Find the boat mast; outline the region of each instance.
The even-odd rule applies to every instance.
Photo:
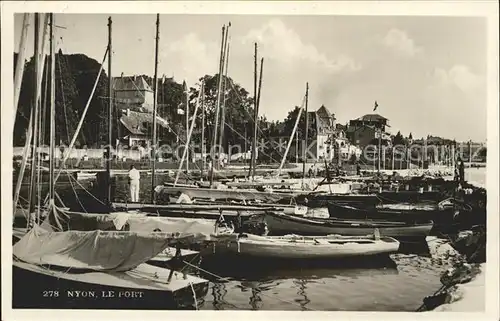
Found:
[[[201,91],[201,103],[202,115],[202,119],[201,124],[202,122],[201,142],[201,152],[202,160],[201,175],[202,180],[203,178],[205,165],[206,161],[205,156],[205,127],[205,107],[204,103],[205,99],[204,87],[204,83],[202,80],[200,89]]]
[[[218,89],[215,114],[215,124],[213,130],[212,138],[211,155],[212,165],[210,169],[210,187],[212,186],[213,182],[214,171],[215,163],[215,150],[217,142],[217,132],[219,116],[220,98],[221,85],[222,75],[224,49],[225,37],[225,24],[222,28],[222,34],[221,49],[219,65],[219,71],[218,78],[219,76]]]
[[[28,161],[29,154],[34,154],[34,145],[32,142],[36,126],[37,121],[35,117],[35,103],[30,110],[30,115],[25,144],[23,151],[23,161],[20,170],[15,189],[14,198],[14,209],[17,205],[19,200],[19,196],[22,182]],[[36,87],[38,83],[38,88],[41,88],[42,77],[44,70],[44,63],[35,63],[35,67],[34,76],[37,82],[33,85]],[[30,179],[29,196],[28,207],[30,206],[32,189],[33,187],[31,183],[32,182],[31,177],[32,174],[30,172]],[[47,26],[47,24],[44,24],[44,31]],[[43,55],[41,59],[45,59],[45,55]],[[44,32],[44,40],[45,38],[45,30]],[[41,48],[44,48],[43,44]],[[29,210],[28,213],[32,213]]]
[[[261,63],[260,67],[259,80],[257,95],[256,114],[255,123],[256,129],[260,128],[259,127],[259,122],[258,117],[260,105],[261,90],[262,82],[262,78],[263,66],[264,58],[261,58]],[[252,175],[253,179],[255,177],[256,167],[254,163],[254,165]],[[257,146],[257,130],[256,130],[254,133],[255,137],[256,144]],[[255,153],[255,158],[257,157],[256,155],[257,153],[257,149]]]
[[[35,185],[36,179],[35,175],[37,170],[37,134],[38,112],[38,99],[39,87],[38,83],[39,63],[39,13],[34,13],[34,64],[35,68],[34,77],[35,90],[33,96],[33,103],[32,101],[34,111],[33,116],[33,120],[32,129],[33,133],[32,150],[32,160],[30,178],[30,185],[29,192],[30,200],[28,210],[29,216],[35,209],[35,205],[36,201],[35,196]]]
[[[188,180],[189,170],[189,92],[188,87],[186,81],[184,81],[183,84],[185,97],[186,111],[185,113],[186,117],[185,116],[186,124],[186,137],[185,146],[186,154],[185,152],[186,158],[186,181]]]
[[[26,44],[27,40],[29,27],[30,13],[25,13],[23,16],[23,27],[19,46],[19,50],[16,67],[15,73],[14,86],[14,121],[17,114],[17,111],[22,82],[23,75],[25,66]]]
[[[195,126],[197,113],[200,104],[201,94],[202,96],[202,91],[200,90],[198,94],[198,95],[192,119],[191,125],[188,129],[188,134],[186,142],[186,146],[189,146],[190,139],[191,139],[192,132]],[[184,159],[185,161],[185,158],[187,163],[188,148],[184,148],[183,154],[178,168],[174,182],[174,186],[176,186],[181,170],[183,163]],[[202,85],[200,86],[203,86],[203,82]]]
[[[112,134],[112,113],[113,109],[112,90],[113,85],[112,70],[112,21],[111,16],[108,19],[108,83],[108,142],[106,154],[107,154],[106,167],[107,179],[107,183],[106,197],[107,205],[111,205],[111,163],[112,155],[111,157]]]
[[[49,142],[50,146],[49,157],[49,173],[50,171],[49,180],[49,208],[53,209],[54,203],[55,190],[54,177],[54,165],[55,161],[54,157],[55,153],[55,52],[54,29],[54,13],[49,13],[50,21],[50,68],[51,66],[50,75],[50,138]]]
[[[302,105],[298,113],[289,141],[283,157],[279,167],[277,176],[281,175],[282,168],[285,162],[291,145],[293,140],[293,138],[296,134],[297,133],[297,129],[301,115],[302,115],[303,105]],[[298,141],[296,138],[296,143],[298,147]],[[297,154],[296,152],[296,158],[297,156],[298,152]]]
[[[303,153],[303,171],[302,186],[305,178],[306,156],[307,157],[306,149],[307,151],[308,133],[308,105],[309,89],[309,85],[307,81],[306,85],[305,112],[305,137],[303,149],[302,155]]]
[[[44,144],[44,139],[43,135],[45,131],[43,129],[45,125],[45,117],[46,107],[42,102],[41,97],[43,91],[42,88],[42,80],[45,73],[46,83],[48,80],[48,73],[44,71],[44,67],[41,67],[39,75],[40,82],[38,84],[37,101],[38,108],[37,129],[36,134],[38,142],[37,143],[38,149],[36,163],[36,168],[41,169],[42,164],[41,149]],[[44,14],[42,16],[42,21],[43,28],[41,31],[41,41],[38,62],[40,66],[45,66],[46,56],[45,50],[46,46],[46,39],[48,28],[48,15]],[[41,195],[42,189],[37,187],[36,205],[37,209],[37,222],[40,223],[40,213],[42,196]],[[42,184],[41,170],[37,170],[36,185],[38,187]]]
[[[224,130],[225,124],[225,119],[226,97],[226,93],[227,71],[228,67],[229,45],[228,40],[229,28],[231,27],[231,23],[229,22],[228,27],[227,25],[224,43],[224,50],[223,67],[223,71],[220,75],[224,74],[222,81],[222,94],[221,115],[220,134],[219,143],[222,148],[224,146],[223,141]],[[219,158],[220,156],[220,148],[219,150]]]
[[[253,169],[255,166],[256,150],[257,128],[257,116],[258,118],[257,109],[257,43],[255,43],[254,46],[254,100],[254,133],[252,142],[251,161],[250,167],[249,170],[249,178],[251,175],[253,179],[254,177],[254,173]]]
[[[156,31],[155,54],[155,62],[154,71],[153,90],[154,91],[153,98],[153,130],[152,153],[152,174],[151,181],[152,179],[151,189],[151,193],[152,203],[156,203],[155,202],[154,194],[155,188],[156,150],[157,138],[157,128],[156,130],[157,122],[157,118],[156,120],[157,114],[157,80],[158,58],[159,31],[160,20],[159,19],[159,14],[157,14],[156,23]]]

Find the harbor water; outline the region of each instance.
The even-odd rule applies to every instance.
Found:
[[[415,311],[422,303],[422,299],[440,288],[440,275],[445,268],[429,257],[429,253],[418,253],[407,255],[395,254],[385,262],[374,262],[372,257],[355,263],[329,262],[309,267],[306,261],[299,266],[275,266],[261,262],[251,261],[246,264],[238,264],[232,260],[221,258],[218,264],[207,266],[202,264],[203,268],[216,275],[225,278],[221,280],[213,276],[201,275],[211,280],[208,293],[204,298],[199,298],[199,308],[205,310],[273,310],[390,311]],[[126,177],[118,177],[115,199],[123,202],[129,198]],[[151,176],[142,175],[140,200],[149,203],[151,190]],[[484,186],[486,178],[484,167],[467,169],[470,180]],[[66,184],[56,187],[60,194],[74,193],[71,187]],[[85,194],[79,186],[74,186],[79,196]],[[162,182],[163,178],[159,175],[156,182]]]
[[[239,264],[231,260],[220,257],[221,263],[209,266],[201,265],[210,272],[224,278],[223,282],[212,277],[208,294],[202,301],[200,309],[209,310],[313,310],[352,311],[415,311],[422,303],[423,298],[441,288],[440,277],[443,267],[432,263],[426,252],[420,255],[412,254],[410,259],[402,259],[397,255],[386,262],[370,262],[371,258],[343,266],[343,262],[325,262],[326,268],[317,263],[313,268],[302,262],[300,267],[288,266],[276,266],[262,262],[254,262],[250,261],[246,264]],[[141,200],[149,201],[151,188],[151,175],[142,179],[140,192]],[[125,201],[128,197],[127,179],[119,177],[117,187],[116,198]],[[162,178],[158,177],[157,182],[161,182]],[[201,276],[209,278],[206,274]]]

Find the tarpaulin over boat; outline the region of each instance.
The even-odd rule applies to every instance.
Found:
[[[138,232],[148,232],[187,233],[200,233],[209,235],[215,232],[215,220],[180,218],[152,217],[142,213],[134,213],[120,212],[105,214],[100,214],[73,212],[58,210],[57,219],[64,230],[77,230],[81,231],[104,230],[124,230]],[[45,230],[60,231],[55,225],[55,218],[46,220],[42,226]]]
[[[18,259],[32,264],[57,266],[78,269],[85,269],[97,271],[125,271],[130,270],[156,256],[173,243],[180,241],[190,241],[210,238],[210,235],[199,233],[195,234],[150,233],[111,231],[77,231],[55,232],[48,231],[35,225],[13,248],[13,254]]]
[[[42,227],[47,230],[57,231],[76,230],[84,231],[101,230],[122,230],[127,223],[130,217],[145,217],[147,214],[120,212],[104,214],[73,212],[55,208],[55,213],[51,213],[43,223]]]
[[[171,232],[192,233],[203,233],[210,234],[215,232],[215,220],[190,219],[182,218],[151,217],[145,217],[135,216],[137,217],[130,216],[127,221],[129,225],[130,231],[153,231],[158,230],[162,232],[166,232],[173,233]]]

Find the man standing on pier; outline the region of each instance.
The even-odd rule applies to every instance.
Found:
[[[140,179],[140,174],[138,170],[136,169],[134,165],[130,165],[130,170],[128,174],[129,181],[129,185],[131,198],[131,202],[139,202]]]

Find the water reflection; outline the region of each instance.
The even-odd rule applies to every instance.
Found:
[[[292,282],[297,286],[298,292],[297,290],[297,295],[302,298],[295,299],[295,302],[299,303],[301,307],[302,311],[308,310],[306,308],[307,304],[311,302],[307,296],[306,291],[307,287],[306,286],[308,282],[304,279],[296,279]]]
[[[227,305],[227,302],[225,302],[224,298],[228,291],[227,291],[225,283],[213,283],[212,286],[212,292],[213,300],[212,304],[215,310],[223,310],[225,305]]]

